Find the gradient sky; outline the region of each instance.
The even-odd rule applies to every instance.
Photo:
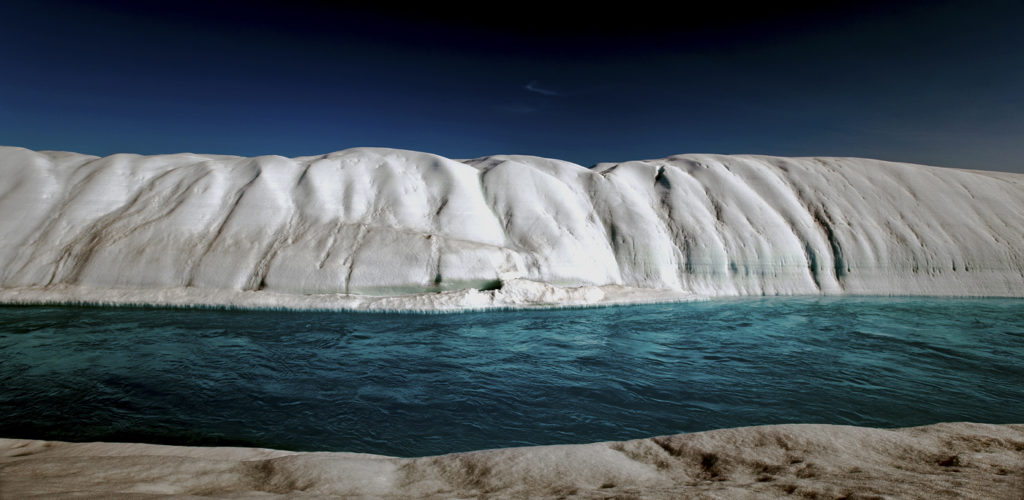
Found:
[[[433,6],[398,11],[305,0],[278,5],[261,1],[79,2],[44,0],[0,4],[0,144],[105,155],[119,152],[313,155],[359,146],[397,147],[461,158],[508,153],[554,157],[584,164],[660,157],[681,153],[857,156],[957,167],[1024,172],[1024,2],[860,2],[856,6],[824,2],[811,9],[783,2],[752,10],[728,2],[687,9],[685,17],[636,2],[612,11],[552,10],[553,3],[490,3],[469,11]]]

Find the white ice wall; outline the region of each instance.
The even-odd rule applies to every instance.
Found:
[[[568,162],[524,156],[495,156],[460,162],[425,153],[362,147],[315,157],[240,157],[186,154],[151,156],[121,154],[104,158],[60,152],[39,152],[0,146],[0,289],[65,285],[118,289],[178,287],[313,294],[320,293],[392,294],[493,285],[501,273],[514,272],[528,279],[559,284],[618,284],[637,287],[679,289],[707,295],[848,293],[1024,296],[1024,175],[948,169],[861,159],[690,155],[585,168]]]

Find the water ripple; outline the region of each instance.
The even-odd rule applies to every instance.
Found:
[[[435,315],[224,311],[54,307],[0,307],[0,432],[1,436],[73,440],[125,440],[189,444],[238,444],[306,450],[340,450],[411,456],[495,447],[614,440],[746,425],[809,422],[895,427],[955,420],[1024,423],[1023,399],[1024,303],[1010,299],[855,298],[772,298],[575,310],[519,311]]]

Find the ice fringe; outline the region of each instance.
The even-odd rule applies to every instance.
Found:
[[[149,290],[123,290],[93,289],[75,286],[37,287],[0,290],[0,303],[19,305],[111,306],[230,310],[334,311],[392,313],[456,313],[501,310],[540,309],[571,309],[633,304],[650,304],[701,300],[708,298],[671,290],[649,290],[615,286],[562,287],[519,279],[504,282],[501,287],[490,290],[468,289],[397,296],[374,297],[338,294],[299,295],[270,292],[177,289]]]

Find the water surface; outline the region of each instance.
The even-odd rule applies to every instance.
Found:
[[[765,298],[588,309],[513,311],[437,315],[64,307],[0,307],[0,436],[68,440],[136,441],[200,445],[223,444],[416,456],[495,447],[618,440],[738,426],[803,422],[892,427],[959,421],[1024,424],[1024,301],[1009,299],[843,298]]]

